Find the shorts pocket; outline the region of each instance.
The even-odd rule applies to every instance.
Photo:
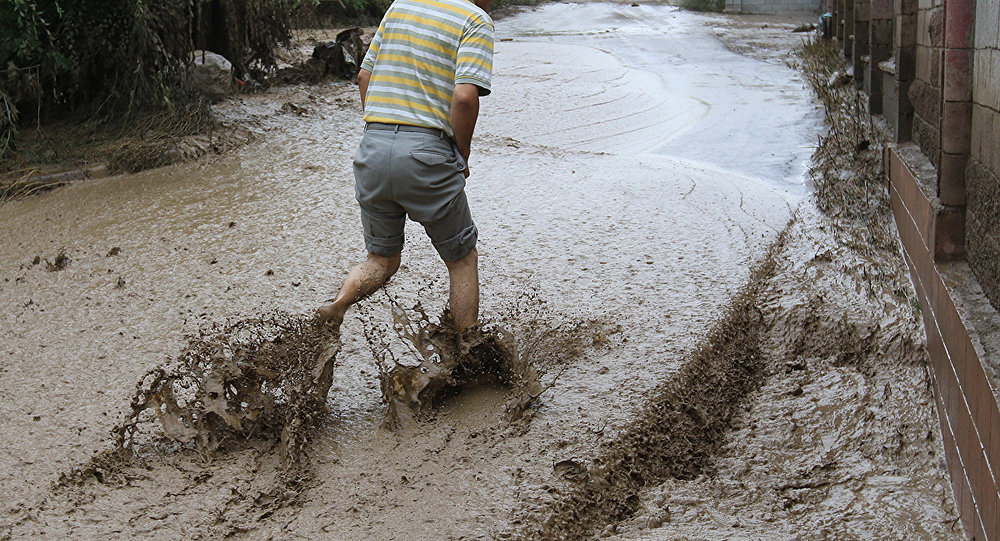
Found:
[[[411,151],[411,156],[416,160],[426,165],[431,166],[441,165],[453,161],[453,156],[446,155],[440,153],[421,150],[422,151]]]

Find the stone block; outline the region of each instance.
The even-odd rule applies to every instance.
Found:
[[[983,125],[988,132],[983,136],[982,143],[982,162],[986,168],[1000,175],[1000,155],[998,155],[998,135],[1000,128],[1000,115],[987,108],[988,113]]]
[[[918,114],[915,114],[912,122],[912,139],[914,143],[918,145],[934,167],[938,168],[940,162],[938,130],[935,126],[929,123],[922,117]]]
[[[891,19],[874,19],[871,24],[871,29],[870,34],[872,43],[878,43],[888,45],[892,44],[893,28]]]
[[[941,78],[943,49],[939,48],[933,48],[929,54],[930,64],[930,77],[929,79],[931,86],[941,91],[942,76]]]
[[[987,90],[985,83],[986,79],[984,77],[988,70],[988,66],[983,66],[984,58],[988,58],[988,52],[981,50],[973,50],[972,55],[972,82],[971,86],[972,96],[972,101],[982,105]]]
[[[931,87],[925,81],[918,79],[911,84],[908,90],[908,96],[916,114],[920,116],[922,120],[937,127],[940,122],[941,108],[941,99],[939,91]]]
[[[931,41],[929,31],[929,23],[931,12],[930,10],[920,10],[917,15],[917,45],[927,47],[931,46]]]
[[[915,15],[918,8],[918,0],[894,0],[894,14],[905,16]],[[929,0],[919,0],[922,1],[931,1]]]
[[[915,50],[915,71],[914,73],[915,79],[922,81],[926,84],[929,84],[931,80],[931,50],[929,47],[918,45]]]
[[[945,27],[944,46],[951,48],[967,48],[973,46],[973,38],[975,7],[975,0],[949,0],[944,9]]]
[[[933,9],[934,5],[934,0],[918,0],[917,5],[917,10],[926,10]]]
[[[944,84],[943,93],[945,101],[972,101],[972,49],[945,49],[944,54]]]
[[[986,85],[989,90],[987,101],[983,104],[995,111],[1000,111],[1000,83],[997,82],[1000,77],[1000,50],[996,49],[991,49],[990,54],[991,59]]]
[[[943,44],[944,26],[945,18],[944,8],[939,7],[931,11],[929,16],[927,29],[930,40],[930,45],[934,47],[941,47]]]
[[[871,12],[870,3],[866,2],[857,2],[855,5],[855,15],[854,19],[856,22],[868,22],[871,18]]]
[[[989,163],[990,170],[995,174],[1000,175],[1000,113],[994,112],[991,113],[992,121],[992,132],[984,141],[984,152],[989,149],[988,153],[991,159]]]
[[[977,216],[979,229],[975,232],[980,235],[985,234],[1000,235],[1000,174],[990,170],[981,162],[970,158],[966,172],[966,196],[967,208]]]
[[[1000,260],[1000,252],[995,248],[1000,245],[1000,240],[995,234],[991,236],[990,229],[983,224],[977,212],[970,210],[967,214],[968,235],[967,240],[967,259],[978,281],[994,307],[1000,307],[1000,269],[997,264]],[[992,438],[996,439],[1000,432],[994,431]]]
[[[873,20],[882,20],[891,19],[893,16],[893,4],[891,0],[872,0],[871,5],[871,15]]]
[[[967,154],[952,154],[942,153],[938,182],[938,196],[942,204],[950,206],[964,206],[966,201],[965,175],[968,158]]]
[[[943,105],[940,128],[941,132],[941,150],[946,153],[959,154],[966,154],[970,151],[971,131],[971,102],[954,102],[946,101]]]
[[[984,39],[984,46],[991,46],[996,48],[1000,48],[1000,3],[996,2],[987,2],[983,2],[986,11],[985,16],[986,33]]]
[[[988,114],[988,110],[980,105],[973,103],[970,145],[970,154],[975,160],[983,161],[983,144],[984,138],[989,132],[985,126],[991,126]]]

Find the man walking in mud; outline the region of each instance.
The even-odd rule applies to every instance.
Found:
[[[368,258],[351,270],[333,302],[318,309],[320,319],[339,327],[349,306],[377,291],[399,269],[406,216],[422,224],[448,270],[450,279],[449,308],[458,333],[477,324],[479,304],[477,233],[464,190],[469,171],[471,141],[479,110],[479,96],[490,94],[494,39],[492,19],[486,12],[492,0],[396,0],[385,14],[360,68],[358,79],[366,126],[354,163],[357,195]]]

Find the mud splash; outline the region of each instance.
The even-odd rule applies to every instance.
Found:
[[[166,438],[193,447],[206,459],[227,443],[256,438],[279,441],[281,456],[287,461],[296,462],[303,452],[308,430],[322,413],[332,381],[332,373],[341,344],[338,332],[304,317],[278,313],[271,316],[209,327],[193,338],[172,367],[159,367],[146,374],[138,384],[125,422],[114,430],[116,448],[124,456],[132,455],[141,441],[151,439],[152,421],[158,421]]]
[[[543,391],[539,373],[526,355],[520,354],[513,334],[495,322],[477,326],[457,335],[447,309],[439,318],[432,318],[419,302],[408,309],[403,307],[398,300],[392,299],[393,329],[417,360],[416,365],[402,361],[386,345],[384,328],[366,326],[366,338],[379,366],[380,388],[387,407],[385,425],[391,428],[412,424],[431,413],[432,408],[442,400],[465,389],[488,385],[507,386],[509,394],[504,410],[505,421],[510,422],[519,419],[530,405]]]

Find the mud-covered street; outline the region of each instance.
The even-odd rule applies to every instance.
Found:
[[[630,539],[960,539],[946,477],[919,323],[899,261],[868,260],[841,242],[810,200],[806,175],[824,114],[799,72],[784,63],[785,52],[764,60],[732,51],[732,20],[655,4],[558,2],[498,19],[493,94],[483,99],[466,188],[479,234],[483,317],[511,331],[521,353],[540,371],[544,390],[522,420],[504,421],[505,387],[488,386],[458,393],[418,424],[386,430],[378,351],[409,354],[392,327],[392,305],[420,305],[437,315],[449,295],[446,271],[418,224],[408,223],[402,268],[386,289],[347,314],[325,413],[310,432],[301,468],[285,471],[273,446],[255,439],[209,457],[179,446],[151,445],[143,461],[106,475],[91,465],[110,450],[136,388],[148,371],[176,359],[198,328],[280,312],[306,316],[335,293],[347,270],[365,255],[350,165],[363,129],[356,87],[343,82],[289,87],[220,104],[218,115],[251,115],[257,140],[237,150],[139,174],[82,182],[0,206],[0,492],[0,539],[53,538],[98,539],[511,539],[611,537]]]

